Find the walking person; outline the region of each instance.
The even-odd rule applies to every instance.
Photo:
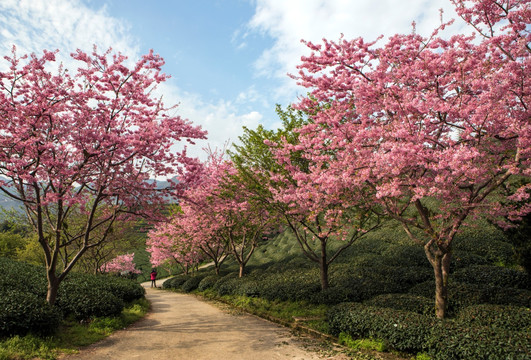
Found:
[[[152,269],[150,276],[151,282],[151,287],[155,287],[156,289],[156,280],[157,274],[156,269]]]

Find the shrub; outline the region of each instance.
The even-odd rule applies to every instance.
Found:
[[[214,284],[221,278],[217,275],[211,275],[204,277],[199,283],[197,288],[199,291],[203,291],[210,288],[214,286]]]
[[[464,308],[458,313],[455,320],[460,324],[466,327],[473,327],[490,326],[503,329],[516,331],[525,330],[531,330],[531,309],[523,307],[508,306],[504,306],[488,304],[483,304],[479,305],[475,305]]]
[[[487,287],[485,291],[487,292],[488,296],[488,303],[502,305],[509,305],[525,307],[531,307],[531,291],[529,290],[512,288],[500,287]]]
[[[185,282],[191,278],[191,275],[188,275],[182,274],[180,275],[175,276],[165,281],[164,281],[163,285],[162,285],[164,289],[179,289],[182,285]]]
[[[491,263],[483,256],[478,255],[467,251],[459,250],[455,250],[452,255],[452,260],[450,264],[450,270],[451,272],[473,265],[487,265]]]
[[[430,330],[436,320],[411,312],[368,306],[357,303],[345,303],[336,306],[330,309],[327,314],[328,321],[332,334],[337,335],[342,332],[348,334],[354,338],[369,338],[384,339],[389,345],[395,349],[403,351],[416,352],[422,350],[430,334]]]
[[[43,298],[32,293],[16,290],[9,289],[4,291],[0,294],[0,336],[23,335],[32,332],[41,335],[51,335],[61,322],[61,314],[59,310],[50,306]]]
[[[185,281],[181,286],[181,289],[185,292],[190,292],[196,289],[201,281],[205,276],[204,274],[198,274],[194,276]]]
[[[501,328],[486,326],[470,327],[451,321],[439,321],[434,326],[426,343],[426,348],[428,353],[434,360],[459,359],[529,359],[531,352],[531,332],[527,331],[512,331]]]
[[[67,282],[60,287],[57,301],[57,305],[63,312],[65,316],[71,315],[80,320],[94,317],[111,316],[119,315],[124,308],[124,304],[123,300],[106,290],[100,287],[88,287],[72,282]]]
[[[0,272],[2,275],[0,278],[0,289],[9,289],[18,290],[34,294],[38,296],[45,297],[47,292],[47,285],[45,272],[43,267],[15,261],[7,258],[0,258]]]
[[[454,249],[478,255],[483,257],[492,264],[505,264],[505,265],[514,263],[514,254],[512,245],[511,245],[505,241],[506,239],[502,231],[487,223],[481,223],[481,231],[477,230],[480,228],[470,228],[466,229],[456,237],[454,244]]]
[[[365,305],[372,306],[395,309],[396,310],[403,310],[425,315],[434,315],[434,303],[433,299],[409,294],[383,294],[375,297],[364,302]]]
[[[458,270],[453,274],[452,279],[455,281],[466,283],[487,285],[503,287],[511,287],[524,289],[529,288],[531,280],[525,272],[514,269],[489,265],[473,265],[468,267]]]

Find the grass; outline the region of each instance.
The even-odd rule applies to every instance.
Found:
[[[43,338],[32,335],[10,337],[9,339],[0,340],[0,360],[38,359],[53,360],[63,353],[69,354],[77,352],[80,348],[96,342],[108,336],[117,330],[122,329],[132,324],[144,316],[149,309],[149,303],[145,298],[133,302],[123,310],[119,317],[106,317],[96,318],[89,322],[80,323],[73,320],[65,320],[54,336]]]

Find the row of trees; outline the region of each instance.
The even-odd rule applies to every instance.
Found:
[[[313,53],[303,59],[295,79],[310,92],[291,109],[279,112],[284,128],[274,131],[260,128],[246,131],[228,160],[214,153],[206,163],[200,180],[184,192],[180,210],[149,236],[154,261],[159,262],[171,257],[185,263],[196,261],[198,254],[212,258],[218,270],[225,252],[232,253],[240,265],[240,276],[262,233],[282,224],[293,232],[305,255],[319,265],[322,289],[328,288],[328,266],[347,246],[388,219],[398,221],[411,239],[423,248],[435,274],[435,305],[437,318],[445,317],[449,268],[455,235],[475,217],[485,216],[508,225],[530,212],[531,94],[531,31],[530,0],[452,0],[458,14],[475,30],[475,35],[442,36],[449,23],[441,24],[428,39],[415,33],[394,36],[380,46],[381,39],[367,43],[362,39],[331,41],[323,40],[323,44],[306,43]],[[335,253],[329,253],[329,242],[335,239],[343,240],[343,244]]]

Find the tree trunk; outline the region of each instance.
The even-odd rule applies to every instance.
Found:
[[[54,275],[56,274],[51,275],[48,272],[48,283],[46,301],[52,306],[55,304],[57,297],[60,282],[58,278]]]
[[[434,261],[432,262],[432,266],[434,270],[435,280],[435,306],[436,314],[437,318],[441,319],[445,318],[448,302],[448,276],[449,268],[451,257],[451,253],[447,253],[443,255],[438,254],[434,256]]]
[[[321,290],[325,290],[329,288],[328,269],[329,265],[327,261],[327,246],[326,241],[321,241],[321,255],[319,263],[320,270],[320,274]]]
[[[245,264],[243,262],[239,264],[239,278],[242,278],[244,273]]]

